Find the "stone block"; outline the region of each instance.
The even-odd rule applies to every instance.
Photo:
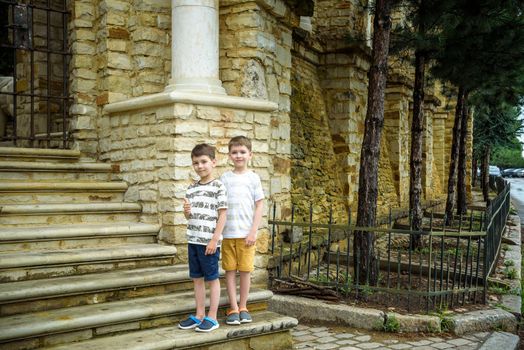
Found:
[[[130,70],[132,67],[131,61],[128,55],[126,54],[119,53],[115,52],[109,52],[108,55],[108,67],[126,70]]]
[[[363,329],[376,330],[381,330],[384,323],[385,315],[382,311],[355,307],[337,304],[329,304],[322,301],[315,300],[292,296],[274,295],[269,302],[269,310],[306,321],[314,321],[331,322],[335,323],[339,326],[344,325]]]
[[[479,310],[453,316],[451,319],[453,323],[452,332],[458,335],[475,332],[493,330],[502,330],[514,333],[517,328],[517,321],[514,315],[506,311],[499,309],[489,309],[487,310]]]
[[[398,321],[400,326],[399,332],[428,332],[432,333],[441,331],[441,325],[440,318],[436,316],[422,315],[403,315],[395,313],[391,313],[387,312],[386,318],[394,317]]]

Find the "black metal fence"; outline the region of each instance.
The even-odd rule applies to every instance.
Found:
[[[72,99],[70,95],[69,73],[70,49],[68,41],[68,25],[70,18],[69,2],[65,0],[0,0],[0,145],[47,148],[68,148],[70,142],[68,129],[70,121],[69,111]]]
[[[307,214],[297,215],[298,207],[292,205],[289,220],[279,220],[276,213],[286,211],[276,203],[272,204],[270,216],[271,242],[270,280],[271,288],[276,292],[358,303],[362,301],[409,312],[450,308],[460,305],[485,302],[487,295],[487,277],[492,272],[500,250],[501,240],[509,210],[509,184],[504,183],[500,193],[485,210],[471,210],[465,215],[456,215],[451,226],[446,226],[442,208],[436,204],[426,211],[421,231],[412,231],[410,215],[388,215],[373,227],[358,227],[353,224],[351,212],[346,213],[343,222],[336,222],[331,211],[324,220],[314,219],[312,204]],[[359,249],[353,254],[353,236],[363,232],[374,232],[373,265],[362,269]],[[411,248],[414,235],[420,235],[422,244],[417,248]],[[376,282],[372,282],[368,273],[373,267],[377,274]],[[310,220],[298,221],[294,217],[308,217]],[[366,276],[359,276],[361,270],[366,271]]]

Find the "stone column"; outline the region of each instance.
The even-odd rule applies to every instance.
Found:
[[[219,23],[218,0],[172,0],[172,65],[171,74],[172,78],[166,90],[170,90],[219,94],[226,94],[219,77]]]

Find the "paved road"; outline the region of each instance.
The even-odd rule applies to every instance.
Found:
[[[330,327],[322,326],[301,324],[292,331],[294,340],[294,349],[309,350],[324,350],[328,349],[341,350],[357,350],[366,349],[389,350],[435,350],[439,349],[470,350],[477,349],[484,340],[489,335],[488,331],[461,336],[452,336],[439,334],[431,335],[418,334],[408,335],[358,330],[340,327]]]
[[[515,207],[518,211],[518,214],[521,220],[521,223],[524,223],[524,178],[508,178],[507,181],[511,183],[511,193],[512,201]]]

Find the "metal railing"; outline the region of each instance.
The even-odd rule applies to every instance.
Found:
[[[357,227],[352,223],[351,212],[346,213],[344,223],[334,221],[332,212],[327,213],[324,219],[314,219],[313,209],[310,204],[307,220],[300,222],[295,219],[296,206],[291,206],[290,220],[282,220],[276,217],[276,212],[285,212],[276,202],[272,204],[269,224],[271,232],[270,250],[272,257],[270,264],[270,286],[276,292],[336,300],[346,299],[356,303],[363,301],[410,312],[420,310],[428,311],[454,307],[470,303],[484,303],[487,298],[487,277],[492,271],[500,250],[501,239],[509,209],[509,184],[505,183],[502,191],[485,210],[470,210],[467,215],[455,216],[452,226],[445,226],[445,218],[440,212],[441,208],[437,205],[426,211],[422,231],[411,230],[411,219],[409,215],[393,217],[390,213],[383,222],[372,227]],[[360,270],[369,271],[369,266],[361,270],[359,249],[353,254],[353,235],[373,231],[375,239],[373,248],[375,269],[378,273],[376,282],[372,282],[369,275],[359,276]],[[410,249],[414,235],[420,235],[422,244],[417,248]]]
[[[3,16],[0,20],[0,142],[4,145],[11,145],[23,147],[54,148],[68,148],[71,140],[68,132],[70,121],[69,111],[72,101],[70,93],[69,71],[70,51],[68,40],[69,35],[67,25],[70,20],[70,10],[66,0],[44,1],[26,0],[22,1],[0,0],[0,12]]]

